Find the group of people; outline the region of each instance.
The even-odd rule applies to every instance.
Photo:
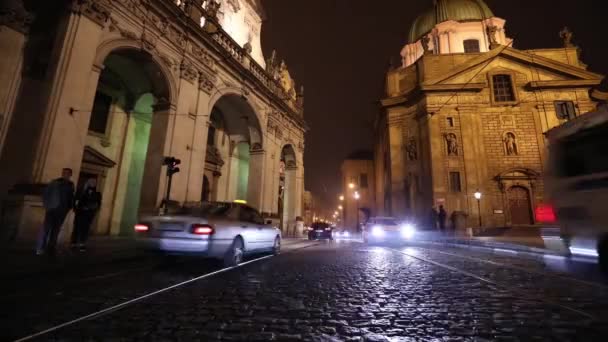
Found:
[[[448,227],[446,225],[448,217],[447,218],[447,213],[443,205],[440,205],[438,210],[434,207],[432,207],[429,217],[429,227],[434,230],[438,228],[443,233],[447,232]],[[452,229],[454,229],[454,212],[450,219],[452,222]]]
[[[39,255],[47,254],[53,256],[56,251],[57,240],[63,224],[69,212],[74,209],[74,224],[71,239],[71,247],[75,250],[85,251],[85,245],[88,238],[90,228],[94,218],[101,205],[101,193],[96,190],[97,183],[95,178],[87,179],[82,188],[75,192],[75,188],[74,184],[71,180],[73,171],[69,168],[63,168],[61,177],[51,181],[45,189],[43,195],[43,203],[45,210],[45,216],[43,225],[38,240],[36,254]]]

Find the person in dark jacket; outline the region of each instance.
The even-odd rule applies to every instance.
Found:
[[[72,248],[78,248],[81,252],[85,252],[85,246],[89,233],[91,225],[101,205],[102,194],[96,190],[97,183],[95,178],[89,178],[86,182],[82,189],[77,193],[75,203],[75,209],[74,226],[71,239]]]
[[[447,213],[443,205],[440,205],[439,207],[439,211],[438,218],[440,231],[443,233],[445,232],[446,228]]]
[[[62,170],[62,177],[51,181],[45,189],[43,196],[43,203],[46,212],[42,229],[38,239],[36,255],[40,255],[47,253],[52,256],[55,254],[58,235],[67,215],[72,208],[74,203],[74,183],[71,181],[72,171],[69,167]]]

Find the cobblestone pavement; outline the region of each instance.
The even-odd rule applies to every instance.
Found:
[[[118,311],[60,329],[38,339],[63,341],[94,340],[104,341],[217,340],[402,341],[599,341],[608,331],[604,316],[608,297],[604,285],[588,284],[546,271],[540,274],[537,260],[519,261],[518,268],[503,267],[482,260],[498,262],[493,255],[480,255],[438,247],[404,247],[390,248],[364,245],[356,242],[340,243],[335,242],[320,245],[260,261],[201,280],[147,299]],[[125,299],[124,291],[138,289],[151,279],[166,277],[160,270],[145,274],[153,278],[143,280],[141,275],[121,279],[120,284],[106,283],[80,291],[82,302],[95,301],[102,307],[99,297],[114,303]],[[79,305],[63,305],[58,299],[37,322],[62,313],[57,322],[75,318],[84,311],[73,312]],[[31,319],[29,332],[39,330],[49,323],[36,325]],[[43,301],[37,308],[41,310],[50,305]]]

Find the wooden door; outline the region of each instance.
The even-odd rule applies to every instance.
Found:
[[[532,215],[530,193],[525,187],[515,186],[509,189],[509,201],[510,207],[511,221],[513,225],[529,225],[534,223],[532,219]]]

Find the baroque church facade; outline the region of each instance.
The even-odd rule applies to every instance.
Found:
[[[0,91],[0,149],[2,212],[2,239],[29,239],[36,235],[44,214],[40,196],[45,184],[60,176],[62,168],[73,168],[75,181],[80,184],[89,178],[96,178],[104,200],[93,228],[97,234],[129,234],[140,213],[157,211],[167,189],[166,170],[162,163],[165,155],[181,159],[180,172],[173,177],[170,199],[177,202],[224,201],[242,200],[279,222],[283,229],[293,226],[302,209],[304,134],[307,128],[303,115],[303,89],[297,89],[284,61],[278,60],[276,53],[266,60],[261,49],[261,28],[265,13],[259,0],[76,0],[42,1],[12,0],[0,4],[0,48],[5,52],[0,60],[0,74],[3,82]]]
[[[514,41],[506,35],[505,20],[496,16],[483,0],[437,0],[429,10],[418,17],[411,27],[408,42],[401,51],[402,65],[389,71],[386,76],[386,96],[381,100],[382,108],[375,125],[375,155],[376,207],[379,215],[410,217],[426,222],[432,207],[444,206],[449,215],[456,213],[466,218],[466,227],[497,227],[535,225],[534,208],[544,200],[543,172],[547,156],[547,146],[543,133],[572,118],[595,109],[596,103],[590,94],[592,89],[601,83],[603,76],[589,71],[579,57],[579,50],[572,42],[572,33],[566,28],[560,34],[565,46],[558,48],[520,50],[514,47]],[[481,194],[480,202],[473,196],[477,192]]]

